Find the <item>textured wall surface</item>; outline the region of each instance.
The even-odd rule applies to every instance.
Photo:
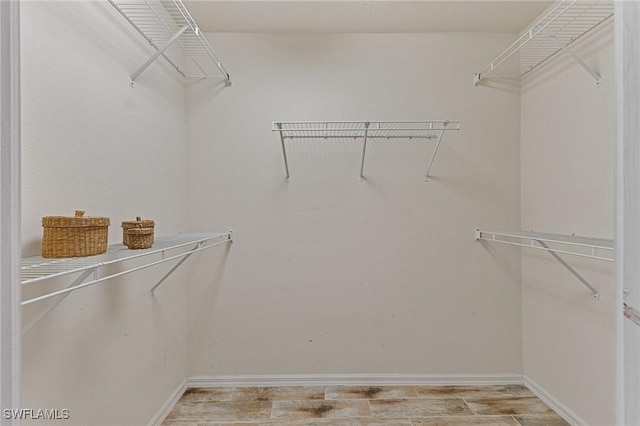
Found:
[[[603,238],[613,238],[613,25],[609,24],[576,46],[577,51],[603,78],[602,86],[596,87],[594,79],[568,57],[557,58],[525,80],[522,89],[521,161],[522,175],[522,228],[538,231]],[[601,301],[595,301],[587,288],[549,255],[543,252],[522,250],[524,373],[571,409],[589,424],[613,424],[614,333],[613,316],[613,264],[567,256],[566,260],[600,291]]]
[[[519,252],[473,242],[473,228],[513,228],[519,225],[519,87],[472,87],[473,71],[514,37],[509,35],[443,34],[400,35],[306,34],[207,34],[232,73],[234,86],[225,89],[216,81],[197,82],[188,87],[187,106],[190,175],[189,228],[193,230],[236,230],[237,242],[227,251],[214,253],[214,262],[199,262],[190,279],[190,373],[196,375],[308,373],[409,373],[480,374],[521,372],[520,271]],[[287,141],[293,182],[284,183],[284,165],[278,135],[270,131],[272,120],[422,120],[459,119],[463,130],[447,134],[432,170],[432,181],[422,181],[432,144],[414,141],[373,141],[367,146],[366,182],[358,182],[361,141]]]
[[[87,215],[111,217],[110,243],[121,242],[121,220],[132,220],[138,215],[157,220],[156,236],[183,232],[186,215],[187,160],[184,109],[184,90],[173,70],[158,61],[139,77],[135,90],[128,86],[128,75],[152,54],[146,41],[106,2],[26,2],[22,4],[23,200],[23,254],[31,255],[40,253],[41,217],[51,215],[72,215],[75,209],[85,210]],[[187,369],[186,308],[186,270],[179,271],[151,297],[148,289],[170,268],[166,264],[74,292],[24,338],[23,377],[23,408],[69,408],[72,424],[145,424],[185,378]],[[26,297],[69,285],[71,280],[37,283],[24,290]],[[48,304],[42,301],[23,310],[25,322]]]
[[[171,68],[158,61],[139,77],[135,90],[127,86],[127,76],[149,57],[149,46],[107,2],[26,2],[23,6],[23,254],[39,253],[42,215],[72,215],[74,208],[111,218],[110,243],[120,241],[120,222],[139,215],[157,220],[156,235],[235,229],[236,244],[197,254],[152,297],[147,290],[168,270],[167,266],[142,271],[71,295],[24,338],[23,406],[68,408],[76,424],[146,423],[187,375],[368,373],[475,374],[524,373],[591,424],[612,423],[613,335],[611,266],[578,259],[571,263],[600,289],[602,300],[593,302],[587,290],[548,255],[472,241],[474,227],[490,230],[527,229],[610,238],[612,234],[612,32],[607,27],[579,46],[580,52],[603,76],[603,87],[596,88],[587,73],[561,57],[520,84],[492,81],[475,88],[472,74],[513,40],[513,35],[465,33],[399,34],[207,34],[232,75],[232,88],[215,79],[188,82],[185,89]],[[286,184],[279,137],[270,130],[272,120],[420,120],[460,119],[461,131],[446,133],[428,183],[422,177],[434,143],[415,141],[370,141],[363,182],[358,182],[361,141],[287,141],[292,182]],[[61,280],[26,289],[26,296],[69,284]],[[25,322],[42,309],[42,305],[25,308]]]

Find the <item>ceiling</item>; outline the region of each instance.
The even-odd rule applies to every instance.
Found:
[[[213,0],[185,0],[185,4],[203,32],[278,32],[293,33],[300,32],[395,33],[430,32],[497,32],[518,33],[550,5],[552,1],[528,1],[524,0],[492,1],[474,0],[468,1],[446,0],[434,1],[376,0]]]

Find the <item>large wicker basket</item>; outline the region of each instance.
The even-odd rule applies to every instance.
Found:
[[[107,251],[109,218],[105,217],[84,217],[84,211],[75,211],[75,217],[53,216],[43,217],[42,222],[43,229],[42,256],[47,258],[84,257],[103,253]]]
[[[150,248],[154,242],[154,231],[155,221],[147,219],[143,220],[138,216],[135,221],[122,221],[123,235],[123,244],[130,249],[139,249]]]

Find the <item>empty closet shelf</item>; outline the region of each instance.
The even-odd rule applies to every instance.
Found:
[[[152,63],[161,55],[181,74],[186,77],[203,77],[220,76],[230,85],[230,76],[218,57],[181,0],[164,1],[160,0],[135,1],[127,0],[108,0],[122,15],[148,42],[157,51],[130,76],[129,83],[132,87],[137,77]]]
[[[428,121],[305,121],[273,122],[272,131],[279,133],[284,160],[286,176],[286,183],[291,181],[285,141],[306,140],[340,139],[347,141],[362,141],[362,153],[360,165],[359,180],[364,181],[364,168],[367,144],[369,140],[383,139],[424,140],[434,140],[434,147],[431,157],[426,167],[424,180],[429,181],[429,174],[445,132],[460,129],[460,122],[456,120],[432,120]]]
[[[611,262],[614,260],[614,249],[613,240],[577,236],[534,232],[518,231],[493,232],[485,231],[475,228],[475,240],[494,242],[547,251],[552,256],[584,285],[589,289],[595,299],[599,299],[599,291],[559,255],[564,254]]]
[[[548,60],[561,52],[570,56],[586,71],[595,79],[596,85],[601,85],[600,75],[595,71],[574,52],[573,45],[580,38],[611,18],[614,12],[613,0],[563,0],[555,3],[553,7],[530,27],[525,30],[519,38],[479,72],[474,75],[474,86],[487,77],[522,77],[533,71]]]
[[[613,261],[613,240],[578,236],[535,232],[519,231],[501,231],[497,232],[483,231],[476,229],[475,234],[475,240],[484,240],[543,250],[606,261]],[[544,247],[549,244],[553,245],[553,247]]]

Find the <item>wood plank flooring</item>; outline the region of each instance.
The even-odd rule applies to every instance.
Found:
[[[492,386],[336,386],[314,387],[256,387],[190,388],[184,394],[162,424],[168,426],[351,426],[434,426],[447,425],[456,426],[479,425],[506,426],[564,426],[569,424],[525,387],[520,385]]]

